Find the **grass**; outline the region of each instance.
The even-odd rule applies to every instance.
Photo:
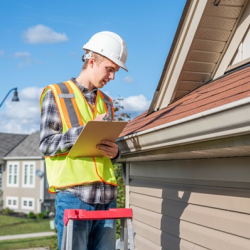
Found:
[[[29,233],[44,232],[51,231],[50,227],[49,220],[45,219],[41,220],[28,219],[24,218],[19,218],[10,216],[0,215],[0,228],[1,228],[0,232],[0,236],[8,235],[23,234]]]
[[[49,246],[49,249],[52,250],[58,250],[57,245],[57,237],[55,236],[51,236],[47,237],[31,238],[20,239],[0,241],[0,250],[8,250],[21,249],[34,248],[41,247],[45,247]]]
[[[11,217],[13,216],[0,215],[0,236],[9,235],[22,234],[42,232],[46,232],[51,231],[50,224],[48,219],[38,220],[23,218]],[[7,250],[22,249],[40,247],[45,247],[49,246],[51,250],[58,250],[57,245],[57,236],[46,236],[48,237],[30,238],[0,241],[0,250]]]

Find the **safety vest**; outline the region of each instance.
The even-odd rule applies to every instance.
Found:
[[[83,157],[71,158],[67,156],[68,152],[66,153],[45,157],[47,177],[49,185],[49,192],[54,193],[56,189],[80,185],[87,183],[98,182],[104,182],[112,185],[117,186],[116,178],[114,172],[111,160],[107,156],[99,157]],[[60,114],[62,125],[62,133],[65,133],[69,128],[81,126],[94,119],[99,114],[108,113],[114,120],[114,110],[112,100],[106,95],[98,89],[97,92],[96,101],[94,106],[88,103],[84,96],[77,86],[70,80],[69,81],[47,86],[42,93],[40,101],[40,107],[42,107],[42,103],[46,92],[50,89],[52,90],[58,110]],[[82,145],[86,147],[89,145]]]

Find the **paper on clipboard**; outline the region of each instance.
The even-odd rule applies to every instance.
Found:
[[[73,147],[71,149],[67,156],[71,158],[80,157],[99,156],[103,156],[103,155],[96,147],[96,145],[101,143],[102,140],[109,140],[115,142],[119,135],[127,124],[127,122],[121,121],[89,121],[85,126],[75,143]]]

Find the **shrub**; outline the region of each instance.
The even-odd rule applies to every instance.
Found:
[[[49,216],[50,212],[51,211],[44,211],[44,214],[48,216]]]
[[[36,217],[34,213],[32,212],[31,212],[28,214],[28,218],[32,219]]]
[[[44,214],[42,213],[38,213],[36,217],[38,218],[36,219],[44,219]]]
[[[24,217],[22,218],[26,217],[26,214],[22,212],[21,211],[18,215],[20,217]]]
[[[9,215],[14,214],[14,211],[7,207],[8,208],[2,209],[2,214],[5,215]]]
[[[122,177],[122,172],[121,165],[119,164],[114,164],[114,170],[116,177],[118,186],[117,189],[118,194],[117,203],[117,208],[124,208],[125,206],[125,184]],[[116,237],[117,239],[120,238],[120,229],[121,221],[119,220],[117,220],[116,225]]]

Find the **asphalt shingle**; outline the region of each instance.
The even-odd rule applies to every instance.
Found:
[[[5,156],[10,157],[37,157],[41,156],[42,157],[43,155],[39,149],[39,142],[40,132],[35,132],[26,137],[22,142],[9,153]]]
[[[119,137],[123,137],[123,136],[146,130],[152,128],[187,117],[198,113],[230,103],[250,96],[250,65],[224,76],[198,88],[187,95],[176,101],[168,106],[168,107],[155,112],[147,116],[147,111],[142,114],[131,121],[127,125]]]
[[[0,133],[0,158],[3,158],[5,156],[12,150],[29,135],[23,134],[18,134],[4,133]]]

